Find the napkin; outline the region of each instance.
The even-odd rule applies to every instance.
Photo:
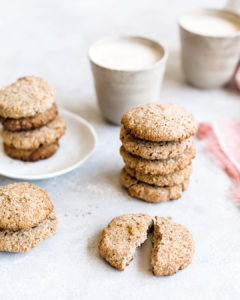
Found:
[[[232,179],[233,180],[233,184],[230,188],[231,195],[236,201],[240,208],[240,121],[228,120],[230,121],[204,122],[200,123],[199,126],[197,135],[199,139],[206,139],[206,145],[208,150],[213,154],[220,164]]]

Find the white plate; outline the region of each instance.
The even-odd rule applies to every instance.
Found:
[[[11,178],[27,180],[33,180],[49,178],[64,174],[76,168],[89,158],[94,151],[96,146],[96,140],[97,142],[96,134],[92,126],[82,118],[77,115],[62,109],[59,109],[60,114],[63,116],[66,122],[67,129],[65,134],[61,140],[59,150],[53,156],[48,159],[31,163],[27,163],[9,158],[4,152],[2,140],[0,137],[0,175],[2,175]]]

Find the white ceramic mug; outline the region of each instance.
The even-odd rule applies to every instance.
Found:
[[[141,37],[131,36],[116,36],[103,38],[92,45],[89,50],[89,57],[94,78],[96,92],[99,106],[104,118],[113,123],[120,124],[122,116],[130,107],[150,102],[158,101],[160,89],[166,65],[167,53],[165,49],[162,45],[155,41]],[[152,47],[153,51],[156,51],[155,55],[159,55],[159,59],[155,62],[146,66],[138,67],[131,66],[129,69],[126,65],[123,69],[120,63],[118,66],[117,56],[113,66],[108,60],[107,53],[103,49],[99,50],[106,43],[111,43],[114,42],[114,47],[123,42],[138,43],[144,47]],[[100,54],[97,52],[99,51],[104,58],[103,62],[97,58]],[[141,61],[138,61],[136,56],[136,63],[141,65]],[[122,49],[123,55],[126,49]]]
[[[181,15],[179,19],[179,23],[182,51],[182,65],[187,81],[197,87],[202,88],[215,88],[223,86],[230,81],[234,73],[239,62],[240,52],[240,31],[233,32],[232,34],[219,34],[215,36],[211,34],[202,34],[192,30],[190,26],[185,26],[183,20],[189,17],[193,20],[201,16],[210,16],[220,18],[225,18],[232,22],[240,27],[240,16],[229,11],[213,9],[199,9]]]

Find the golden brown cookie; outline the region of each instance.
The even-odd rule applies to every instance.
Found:
[[[20,182],[0,187],[0,229],[17,230],[23,230],[31,228],[37,225],[42,222],[46,219],[53,209],[52,203],[47,193],[42,189],[32,184],[24,182]]]
[[[138,180],[151,185],[154,185],[162,187],[165,186],[171,186],[178,185],[184,183],[187,178],[188,180],[192,172],[192,164],[190,164],[184,169],[174,173],[166,175],[158,175],[144,174],[137,172],[137,171],[126,166],[125,167],[126,172],[132,177],[134,177]]]
[[[46,220],[38,224],[35,227],[24,230],[12,231],[10,230],[0,229],[0,251],[17,252],[26,252],[42,243],[42,241],[49,237],[55,233],[57,228],[57,222],[58,224],[57,217],[55,211],[52,211],[48,216]]]
[[[5,130],[13,131],[17,131],[28,130],[39,128],[47,124],[56,118],[56,117],[58,113],[57,107],[55,102],[50,108],[43,113],[40,113],[34,116],[35,117],[30,117],[17,119],[5,118],[7,119],[1,118],[0,117],[0,122],[1,122]]]
[[[147,160],[143,158],[133,155],[125,150],[125,149],[122,145],[120,149],[120,153],[126,165],[130,168],[134,169],[138,172],[143,174],[160,175],[167,175],[182,170],[188,166],[191,162],[191,161],[195,156],[195,149],[193,144],[192,147],[180,155],[176,157],[170,159],[164,160]]]
[[[195,134],[196,134],[197,128],[196,122],[192,114],[185,110],[184,108],[177,104],[163,103],[151,103],[147,104],[141,105],[130,108],[123,116],[122,119],[122,123],[126,129],[128,131],[135,137],[145,140],[152,141],[181,141],[190,137]]]
[[[100,255],[114,267],[120,270],[124,270],[129,264],[134,257],[135,252],[136,248],[140,246],[147,238],[148,233],[151,229],[153,225],[153,220],[149,215],[143,214],[131,214],[127,215],[124,215],[114,218],[109,224],[103,231],[101,241],[99,245],[99,249]]]
[[[182,225],[176,223],[166,218],[160,217],[156,217],[156,221],[154,227],[154,232],[152,254],[152,260],[153,274],[156,276],[160,276],[173,275],[179,270],[186,268],[192,261],[193,256],[195,251],[195,244],[192,235],[187,228]]]
[[[59,143],[57,142],[54,143],[46,146],[42,146],[37,149],[29,150],[21,150],[10,147],[4,144],[4,150],[7,155],[12,158],[20,160],[25,161],[33,162],[46,159],[50,157],[54,154],[55,154],[59,147]]]
[[[120,138],[125,149],[132,154],[139,156],[143,158],[151,160],[160,159],[166,159],[173,158],[183,153],[183,152],[191,147],[193,143],[192,138],[187,139],[180,142],[153,142],[140,139],[136,138],[132,135],[122,126],[120,134]]]
[[[147,202],[156,203],[164,202],[170,200],[176,200],[182,197],[182,191],[186,190],[188,186],[189,182],[189,179],[185,179],[185,181],[181,184],[168,187],[169,186],[162,187],[151,185],[148,184],[140,181],[135,178],[130,176],[123,167],[120,177],[121,183],[127,190],[130,195],[130,196],[143,200]]]
[[[5,87],[0,90],[0,116],[3,118],[11,118],[15,119],[32,117],[38,114],[42,114],[52,107],[55,102],[56,98],[56,92],[54,87],[44,79],[39,77],[33,76],[28,76],[19,78],[16,82]]]
[[[62,136],[64,134],[66,127],[64,119],[59,114],[55,119],[46,125],[40,128],[27,131],[15,132],[4,130],[2,131],[2,135],[4,144],[15,149],[28,150],[38,149],[40,147],[56,143]]]

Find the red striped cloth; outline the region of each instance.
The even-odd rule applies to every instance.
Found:
[[[239,66],[236,73],[235,78],[236,84],[238,89],[240,90],[240,66]]]
[[[233,184],[230,188],[231,195],[236,201],[240,208],[240,121],[221,121],[212,123],[207,122],[203,122],[199,124],[198,133],[197,135],[199,139],[206,139],[206,144],[207,148],[215,157],[228,174],[233,180]]]

